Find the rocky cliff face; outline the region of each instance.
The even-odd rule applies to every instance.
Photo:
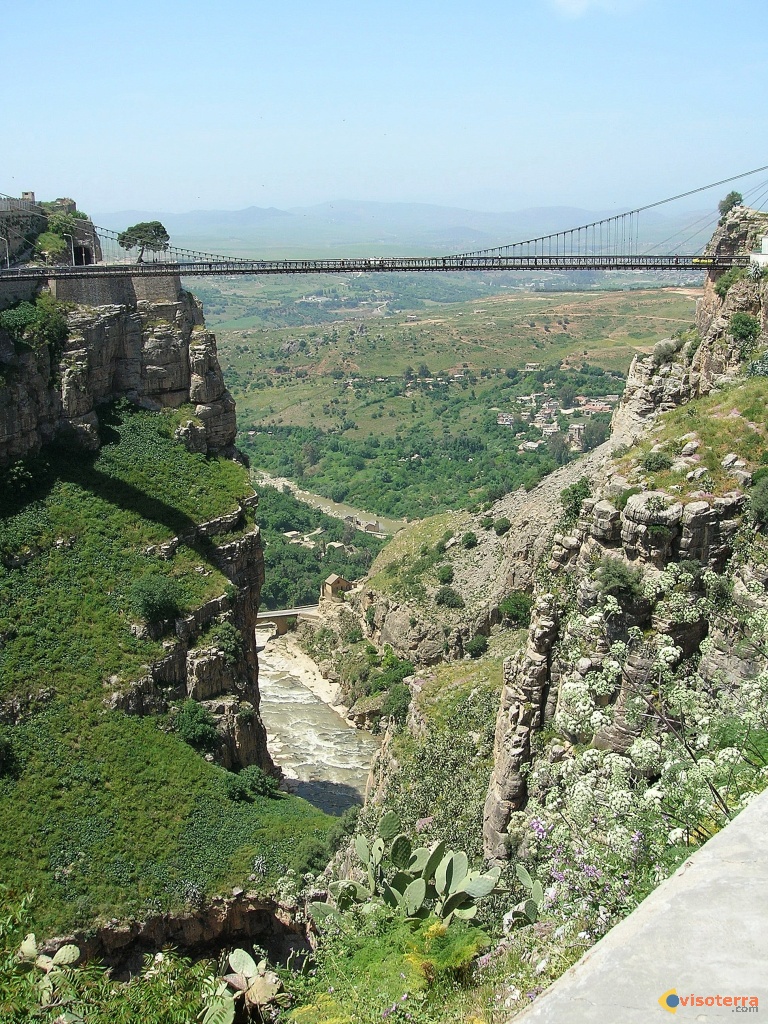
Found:
[[[567,530],[553,535],[546,560],[539,563],[534,591],[537,597],[525,650],[505,663],[503,689],[496,727],[495,762],[485,806],[484,837],[486,857],[499,860],[509,855],[507,830],[513,815],[527,804],[526,771],[536,756],[559,762],[568,756],[574,744],[589,744],[624,754],[638,734],[636,724],[624,713],[629,698],[651,687],[651,666],[660,641],[669,645],[670,658],[682,659],[702,652],[698,672],[713,687],[754,678],[765,662],[754,650],[735,647],[733,631],[724,621],[708,619],[700,587],[678,582],[701,573],[734,573],[734,589],[754,609],[768,607],[765,567],[733,562],[734,549],[747,505],[744,489],[751,483],[750,466],[735,451],[722,459],[722,468],[731,475],[733,487],[716,494],[706,491],[654,490],[640,477],[635,494],[609,461],[592,477],[594,497],[583,501],[579,520]],[[646,435],[658,414],[716,390],[744,373],[743,353],[728,329],[732,314],[745,311],[757,319],[767,337],[768,291],[765,281],[745,274],[721,297],[709,279],[696,313],[697,336],[660,343],[654,355],[634,360],[621,404],[614,417],[612,443],[625,445]],[[768,217],[740,209],[718,230],[711,247],[732,252],[745,243],[757,249],[757,238],[768,230]],[[697,465],[699,442],[693,434],[678,438],[674,469],[685,474],[692,488],[706,475]],[[577,695],[587,692],[612,710],[603,722],[599,713],[591,724],[568,725]],[[614,567],[616,578],[638,583],[622,594],[621,606],[606,600],[600,573],[606,564]],[[621,665],[610,656],[613,643],[627,641],[633,627],[638,631],[630,652]],[[558,734],[553,741],[540,738],[545,725]]]
[[[194,450],[218,452],[232,446],[236,432],[235,403],[225,386],[218,362],[214,335],[206,330],[200,305],[194,297],[178,288],[157,301],[141,300],[131,304],[91,307],[75,306],[68,315],[69,335],[60,359],[53,364],[47,346],[35,351],[16,345],[0,331],[0,466],[36,451],[59,433],[69,434],[90,449],[99,447],[98,405],[122,396],[151,410],[193,403],[202,428],[191,422],[182,437]]]
[[[167,652],[162,659],[149,666],[145,677],[125,685],[115,678],[106,682],[114,689],[106,699],[107,706],[132,714],[149,714],[167,711],[170,701],[191,698],[205,706],[212,714],[221,738],[216,760],[231,771],[255,764],[270,772],[276,770],[267,749],[266,733],[259,714],[258,663],[255,629],[261,588],[264,581],[263,551],[258,527],[243,531],[247,509],[256,505],[258,498],[244,500],[238,512],[200,525],[193,534],[175,538],[149,553],[161,558],[169,558],[180,544],[194,544],[206,539],[208,554],[232,584],[232,592],[213,599],[185,618],[157,625],[155,632],[158,637],[173,633],[173,638],[163,641]],[[202,639],[206,629],[215,622],[229,622],[239,631],[242,645],[236,656]],[[227,541],[227,535],[239,530],[243,534]]]

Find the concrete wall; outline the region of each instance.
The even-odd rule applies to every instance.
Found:
[[[137,301],[165,302],[176,302],[180,300],[182,291],[180,277],[137,277],[51,279],[49,286],[57,300],[91,306],[114,305],[135,306]]]
[[[757,999],[764,1013],[768,1004],[768,791],[761,793],[733,821],[696,852],[623,921],[619,923],[526,1010],[514,1017],[514,1024],[647,1024],[654,1021],[701,1022],[734,1021],[733,1013],[757,1012],[757,1007],[733,1003],[734,997]]]
[[[38,283],[31,281],[6,281],[0,280],[0,310],[5,309],[17,302],[22,301],[31,301],[38,289]]]

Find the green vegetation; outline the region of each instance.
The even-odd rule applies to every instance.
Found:
[[[361,306],[354,321],[294,328],[229,330],[220,335],[220,352],[227,382],[238,402],[239,443],[257,467],[295,481],[306,489],[379,515],[420,517],[444,508],[462,508],[495,499],[519,486],[532,487],[547,472],[571,458],[567,443],[518,452],[520,443],[540,439],[540,430],[531,423],[523,395],[550,393],[572,406],[577,395],[598,397],[622,392],[623,376],[636,349],[650,347],[664,333],[690,323],[691,297],[669,293],[611,293],[542,299],[535,295],[490,295],[482,306],[460,304],[435,306],[416,323],[399,316],[371,317],[371,310]],[[608,426],[599,415],[587,432],[587,447],[601,443]],[[377,278],[366,285],[371,304],[383,282]],[[333,280],[333,289],[357,289],[358,281]],[[499,411],[514,415],[512,427],[497,422]],[[540,368],[526,373],[524,364],[533,357],[540,360]],[[306,303],[309,312],[326,310],[327,303]],[[273,285],[260,284],[254,291],[265,295]],[[567,429],[569,417],[559,417],[560,430]]]
[[[455,588],[448,586],[441,586],[435,595],[434,599],[436,604],[452,609],[463,608],[465,604],[464,600]]]
[[[96,917],[143,915],[183,904],[242,880],[253,870],[254,859],[263,857],[265,885],[273,882],[289,867],[307,870],[296,854],[304,840],[322,844],[333,820],[297,798],[230,800],[222,789],[223,770],[207,762],[161,719],[133,717],[106,709],[105,699],[145,673],[147,664],[165,654],[162,644],[132,632],[134,581],[149,578],[170,580],[182,612],[226,592],[229,583],[210,561],[208,544],[180,548],[166,561],[146,552],[203,521],[233,510],[251,490],[245,469],[237,463],[194,455],[172,439],[175,426],[190,415],[189,408],[155,415],[124,405],[100,412],[103,447],[96,455],[55,447],[4,474],[23,486],[0,486],[0,700],[21,701],[21,719],[4,729],[4,773],[0,779],[0,813],[6,826],[0,839],[0,857],[6,882],[21,892],[33,886],[37,897],[32,912],[35,927],[47,934],[91,924]]]
[[[131,611],[149,623],[155,623],[177,617],[181,612],[180,592],[178,584],[172,579],[158,572],[152,572],[132,582],[127,590],[127,604]]]
[[[758,319],[744,312],[736,312],[731,317],[729,323],[729,332],[740,345],[740,356],[742,360],[748,358],[754,350],[756,340],[760,333],[761,327]]]
[[[138,248],[137,263],[142,263],[145,251],[158,252],[167,250],[170,239],[168,232],[159,221],[137,223],[120,233],[117,238],[117,242],[123,249],[130,250]]]
[[[755,521],[761,528],[765,528],[768,523],[768,477],[764,476],[756,482],[749,492],[749,501],[751,513]]]
[[[256,519],[262,532],[266,577],[261,596],[261,607],[268,609],[286,608],[317,603],[322,582],[330,573],[336,573],[353,582],[365,575],[373,560],[384,544],[381,540],[342,521],[314,509],[290,495],[268,486],[259,486],[259,502],[256,512]],[[312,549],[292,542],[283,534],[294,530],[309,538],[315,545]]]
[[[181,739],[197,750],[205,752],[214,752],[219,745],[220,739],[218,735],[213,717],[208,709],[194,700],[189,699],[184,701],[179,708],[174,721],[175,730]]]
[[[672,458],[666,453],[662,451],[650,451],[645,456],[642,461],[643,468],[650,472],[659,472],[670,469],[673,463]]]
[[[641,479],[653,490],[666,490],[673,486],[678,497],[684,500],[688,494],[706,489],[710,493],[721,494],[734,489],[734,478],[721,464],[729,453],[738,453],[750,467],[760,467],[768,449],[768,418],[765,405],[765,381],[761,376],[755,375],[729,385],[724,385],[718,391],[666,412],[658,418],[652,439],[647,439],[617,458],[617,469],[632,485],[616,502],[621,509],[631,494],[636,493]],[[680,471],[670,468],[650,472],[642,467],[653,446],[662,450],[661,454],[677,454],[685,442],[680,439],[693,437],[699,441],[697,467],[706,471],[703,478],[688,480],[686,469]]]
[[[506,517],[500,517],[494,521],[493,528],[497,535],[500,536],[504,535],[511,528],[511,521]]]
[[[737,191],[730,191],[718,204],[718,210],[723,223],[727,215],[735,206],[742,205],[743,201],[743,195]]]
[[[595,578],[601,591],[605,595],[614,595],[618,600],[634,601],[642,595],[642,584],[643,574],[641,569],[628,566],[624,561],[617,557],[606,555],[601,559],[595,574]]]
[[[744,280],[747,276],[747,272],[746,268],[736,267],[732,267],[718,278],[714,285],[714,289],[719,298],[724,300],[730,288],[739,281]]]
[[[252,801],[258,797],[278,797],[278,782],[273,776],[269,775],[256,765],[245,766],[239,773],[226,773],[223,783],[225,794],[230,800],[239,801]]]
[[[54,299],[47,292],[36,297],[33,303],[23,301],[0,313],[0,328],[9,334],[17,347],[24,346],[37,350],[44,346],[48,347],[52,362],[58,361],[68,334],[65,306]]]
[[[472,658],[478,658],[487,652],[488,648],[488,638],[482,634],[477,634],[464,645],[465,653],[469,654]]]
[[[499,612],[502,619],[518,626],[527,626],[530,619],[530,615],[533,604],[533,597],[522,591],[513,591],[504,598],[499,604]]]
[[[560,494],[560,500],[563,507],[564,515],[564,522],[568,525],[572,525],[577,520],[580,513],[582,502],[591,495],[591,485],[587,477],[581,477],[577,482],[563,489]]]

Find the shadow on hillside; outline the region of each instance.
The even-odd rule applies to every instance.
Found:
[[[357,789],[347,784],[324,780],[289,780],[290,791],[328,814],[339,815],[352,806],[362,806],[363,800]]]

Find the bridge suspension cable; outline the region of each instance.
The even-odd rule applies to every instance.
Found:
[[[502,256],[516,257],[610,255],[640,255],[640,215],[647,211],[741,179],[768,170],[768,164],[761,167],[645,205],[623,213],[602,218],[586,224],[517,242],[480,250],[455,254],[459,258]]]

